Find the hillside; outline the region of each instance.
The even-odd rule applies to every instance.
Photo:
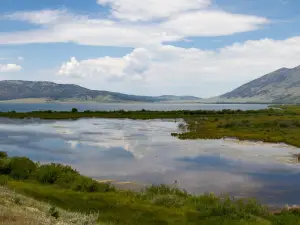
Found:
[[[286,68],[282,68],[252,81],[243,85],[232,91],[220,96],[217,100],[222,102],[258,102],[281,103],[300,103],[300,66],[290,69]]]
[[[181,100],[180,96],[163,96],[159,97],[145,96],[129,95],[115,92],[92,90],[77,85],[71,84],[58,84],[51,82],[45,82],[41,81],[37,82],[27,81],[22,81],[6,80],[4,81],[0,81],[0,100],[3,101],[7,100],[24,99],[46,99],[49,101],[76,101],[80,102],[83,101],[106,102],[157,102],[164,101]],[[194,97],[184,96],[182,100],[194,100],[199,98]]]

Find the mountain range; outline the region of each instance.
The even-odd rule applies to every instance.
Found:
[[[51,82],[45,82],[41,81],[35,82],[31,81],[11,80],[0,81],[0,101],[14,100],[19,99],[44,99],[45,101],[80,102],[85,102],[89,101],[94,102],[155,102],[178,101],[196,101],[201,99],[196,97],[190,96],[179,96],[167,95],[155,97],[151,96],[147,96],[129,95],[115,92],[92,90],[77,85],[71,84],[58,84]]]
[[[176,96],[172,95],[154,96],[147,96],[131,95],[114,92],[94,90],[92,90],[73,84],[57,84],[52,82],[36,81],[38,82],[15,80],[8,80],[0,81],[0,101],[9,101],[19,99],[42,99],[47,102],[51,101],[70,102],[133,102],[188,102],[221,103],[300,103],[300,66],[291,69],[282,68],[247,83],[231,91],[220,96],[208,99],[203,99],[192,96]]]

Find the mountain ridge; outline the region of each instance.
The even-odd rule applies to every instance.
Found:
[[[4,80],[0,82],[0,101],[6,101],[20,99],[47,99],[50,101],[81,101],[110,102],[154,102],[177,101],[189,101],[199,100],[201,99],[193,96],[176,96],[172,95],[152,96],[145,96],[125,94],[117,92],[113,92],[101,90],[92,90],[78,85],[72,84],[60,84],[48,81],[36,81],[14,80]]]
[[[274,71],[240,86],[232,91],[226,93],[218,97],[217,101],[221,101],[226,102],[230,101],[243,102],[247,101],[256,102],[282,103],[300,103],[300,66],[288,69],[284,67]]]

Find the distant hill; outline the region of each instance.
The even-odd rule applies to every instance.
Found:
[[[197,97],[191,96],[180,96],[168,95],[165,95],[157,97],[162,101],[196,101],[202,99]]]
[[[232,91],[218,97],[214,100],[221,102],[258,102],[281,103],[300,103],[300,65],[298,67],[290,69],[286,68],[282,68],[252,81],[243,85]]]
[[[84,101],[103,102],[156,102],[178,100],[182,101],[186,101],[200,99],[195,97],[189,96],[171,96],[173,95],[155,97],[151,96],[147,96],[129,95],[115,92],[92,90],[77,85],[71,84],[58,84],[51,82],[45,82],[41,81],[35,82],[31,81],[11,80],[0,81],[0,101],[23,99],[45,99],[48,101],[64,101],[68,102],[72,101],[76,101],[80,102]]]

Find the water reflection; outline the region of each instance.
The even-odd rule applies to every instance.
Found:
[[[300,153],[299,149],[283,145],[268,144],[245,142],[241,143],[233,140],[179,140],[169,134],[177,131],[177,123],[170,121],[153,120],[147,121],[95,119],[83,119],[76,121],[54,121],[50,122],[34,121],[23,123],[19,120],[10,120],[6,121],[2,118],[0,126],[0,151],[7,151],[11,155],[25,155],[35,160],[43,163],[48,162],[57,162],[71,165],[86,175],[99,179],[129,180],[147,184],[152,183],[156,184],[163,183],[172,184],[176,179],[180,186],[194,193],[201,193],[209,191],[220,193],[228,193],[239,196],[257,196],[261,201],[276,204],[300,204],[300,197],[294,196],[294,192],[300,188],[300,167],[293,158],[291,154]]]

